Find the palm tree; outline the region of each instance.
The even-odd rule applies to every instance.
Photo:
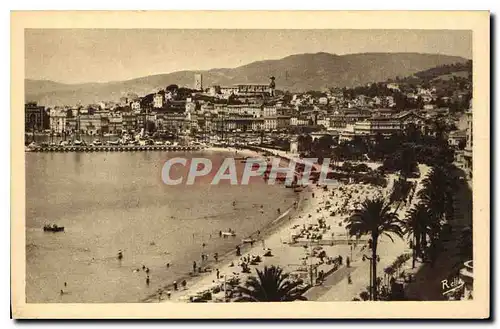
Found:
[[[446,167],[438,166],[432,169],[427,177],[423,181],[423,189],[419,191],[419,197],[427,208],[428,218],[429,235],[431,243],[431,261],[433,265],[437,255],[437,249],[442,228],[444,223],[450,221],[453,217],[453,196],[457,186],[456,179],[452,172],[453,169],[449,166]]]
[[[443,143],[444,143],[444,136],[446,133],[448,128],[446,122],[442,119],[438,119],[433,122],[432,128],[431,128],[437,140]]]
[[[397,201],[397,205],[395,211],[396,212],[397,212],[400,206],[407,200],[413,185],[412,184],[411,182],[407,181],[406,177],[402,176],[404,177],[397,179],[399,180],[395,180],[393,186],[389,199],[391,203],[396,203]]]
[[[405,221],[403,223],[403,233],[408,236],[410,240],[412,245],[413,253],[412,268],[415,268],[415,261],[417,256],[421,255],[422,249],[422,237],[427,234],[428,222],[428,212],[427,208],[423,203],[419,203],[413,208],[408,211],[406,217]]]
[[[309,135],[300,135],[298,138],[299,151],[306,153],[306,154],[310,152],[312,147],[313,143],[312,137]]]
[[[265,266],[263,270],[261,271],[257,269],[257,277],[253,276],[249,277],[246,282],[244,287],[240,286],[239,289],[242,295],[237,301],[250,302],[279,302],[301,300],[307,300],[307,298],[301,295],[305,292],[305,288],[301,287],[302,283],[302,280],[295,281],[291,280],[288,273],[283,273],[283,269],[277,266]]]
[[[371,234],[372,264],[372,281],[371,286],[373,290],[373,300],[377,300],[377,278],[376,273],[378,257],[377,256],[377,250],[378,240],[381,235],[386,235],[393,241],[394,241],[392,237],[389,233],[394,233],[400,237],[404,237],[397,214],[391,210],[391,203],[386,201],[380,197],[372,200],[369,199],[364,202],[361,209],[356,211],[349,219],[349,223],[346,227],[349,231],[350,235],[358,235]]]
[[[429,174],[423,181],[423,188],[420,193],[421,199],[426,200],[430,202],[433,201],[437,207],[435,209],[440,216],[446,215],[447,206],[453,205],[453,198],[454,192],[458,187],[458,183],[453,171],[454,170],[452,166],[437,166],[432,168]]]

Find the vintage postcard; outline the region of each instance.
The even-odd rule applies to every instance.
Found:
[[[489,12],[453,12],[12,12],[12,39],[12,309],[14,318],[154,318],[177,319],[220,318],[486,318],[490,317],[489,90]]]

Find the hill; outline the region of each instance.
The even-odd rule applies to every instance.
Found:
[[[25,95],[26,101],[36,101],[45,106],[63,105],[86,104],[109,100],[116,101],[122,96],[130,92],[143,95],[165,87],[170,84],[192,87],[195,73],[203,73],[203,86],[218,85],[226,86],[241,83],[268,83],[268,78],[272,75],[276,77],[277,89],[286,90],[297,92],[311,90],[320,90],[332,87],[352,87],[407,76],[439,66],[465,62],[468,60],[461,57],[432,54],[408,53],[369,53],[342,55],[342,56],[326,53],[292,55],[278,60],[267,60],[259,61],[235,68],[221,68],[204,71],[180,71],[171,73],[148,76],[125,81],[102,83],[70,84],[63,84],[51,81],[35,80],[25,80]]]

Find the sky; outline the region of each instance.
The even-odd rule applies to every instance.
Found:
[[[110,29],[27,29],[25,33],[25,78],[49,80],[65,83],[101,82],[126,80],[149,75],[167,73],[183,70],[205,70],[213,68],[233,68],[259,60],[278,59],[294,54],[326,52],[338,55],[369,52],[413,52],[452,55],[472,58],[472,32],[464,30],[214,30],[206,29],[202,30]]]

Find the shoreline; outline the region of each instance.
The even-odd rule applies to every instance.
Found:
[[[367,252],[367,239],[361,239],[350,248],[352,244],[345,229],[345,221],[351,211],[351,207],[377,195],[387,197],[391,190],[395,176],[389,174],[387,186],[383,187],[362,183],[340,183],[335,187],[329,186],[309,185],[299,194],[302,201],[296,212],[290,214],[288,221],[281,221],[271,230],[266,231],[265,245],[242,250],[240,258],[233,253],[233,258],[226,259],[217,266],[217,278],[213,271],[204,274],[185,289],[179,288],[179,291],[170,291],[171,297],[160,300],[157,295],[156,302],[189,302],[190,298],[211,292],[212,297],[208,302],[223,302],[226,298],[222,288],[227,278],[231,281],[237,280],[237,285],[242,285],[251,276],[255,276],[255,270],[271,265],[280,266],[286,272],[303,279],[307,287],[304,295],[311,301],[351,301],[368,286],[369,262],[362,261],[362,255]],[[406,239],[398,239],[394,242],[384,238],[379,241],[381,261],[377,270],[383,278],[383,269],[391,263],[395,258],[408,251]],[[239,260],[244,263],[256,256],[261,257],[261,263],[248,263],[250,272],[240,270]],[[320,261],[315,250],[327,252],[327,262]],[[347,267],[343,261],[337,262],[341,255],[343,259],[350,258],[351,266]],[[270,153],[287,158],[294,155],[277,152]],[[264,253],[272,249],[272,257],[265,257]],[[405,206],[398,211],[400,217],[404,216]],[[321,229],[320,220],[324,220],[328,226]],[[312,235],[319,233],[324,235],[317,240]],[[318,271],[324,273],[323,279],[318,280]],[[299,235],[293,230],[300,230]],[[316,274],[312,274],[313,268]],[[352,276],[352,282],[348,281]]]
[[[302,214],[310,204],[310,199],[305,198],[306,190],[310,190],[309,186],[308,188],[296,193],[295,201],[297,205],[292,205],[283,212],[256,231],[247,236],[235,236],[235,245],[240,246],[241,256],[247,253],[257,245],[261,244],[266,240],[283,229],[284,225],[298,215]],[[162,291],[172,290],[172,301],[179,292],[187,292],[194,286],[213,273],[215,268],[223,268],[229,265],[230,263],[235,262],[241,257],[236,255],[236,248],[227,252],[219,256],[218,263],[213,260],[204,262],[203,266],[207,271],[198,272],[193,276],[191,272],[172,280],[172,283],[162,285]],[[209,147],[201,150],[211,152],[230,152],[238,155],[252,157],[264,157],[263,152],[258,152],[247,149],[241,149],[217,147]],[[149,303],[158,302],[159,296],[158,291],[138,300],[140,302]],[[178,284],[186,279],[187,286],[187,290],[178,290],[177,294],[174,292],[173,283],[175,280]],[[247,238],[254,239],[253,247],[250,243],[244,243],[242,240]]]
[[[307,218],[314,212],[314,199],[310,197],[310,193],[318,193],[317,189],[309,187],[298,193],[300,200],[296,209],[292,206],[289,213],[284,213],[275,220],[266,225],[261,234],[262,239],[255,242],[253,246],[245,244],[246,248],[241,248],[241,255],[237,257],[235,251],[228,253],[224,259],[218,263],[217,269],[221,272],[229,272],[238,271],[239,267],[237,265],[238,261],[243,257],[253,255],[259,255],[265,250],[273,250],[273,257],[267,258],[273,260],[276,256],[275,252],[280,245],[289,248],[289,244],[283,241],[282,235],[288,231],[292,225],[296,225],[299,218]],[[190,295],[195,295],[199,292],[210,288],[222,282],[215,282],[212,278],[216,270],[201,274],[185,289],[180,288],[176,291],[171,290],[171,299],[162,299],[161,302],[187,302]],[[252,271],[249,273],[241,275],[242,280],[245,276],[255,275],[254,271],[255,267],[251,267]],[[150,298],[148,302],[159,302],[158,294],[155,294],[155,298]],[[290,247],[300,252],[303,248],[298,245]],[[272,262],[276,265],[283,266],[279,262]],[[290,254],[298,255],[295,251]],[[234,267],[230,265],[233,263]]]
[[[56,251],[41,251],[41,256],[50,255],[41,262],[33,262],[31,273],[37,273],[30,281],[30,300],[48,302],[137,302],[156,292],[160,288],[182,277],[192,282],[199,277],[189,277],[192,262],[213,267],[209,262],[216,251],[219,255],[219,263],[225,254],[234,250],[237,244],[242,245],[242,239],[261,230],[263,236],[267,227],[276,221],[278,207],[285,211],[295,202],[298,195],[280,185],[270,187],[258,177],[257,186],[248,188],[236,188],[234,192],[222,186],[222,195],[213,195],[220,190],[202,187],[201,191],[196,187],[191,191],[204,200],[198,205],[191,202],[191,196],[186,197],[187,201],[178,205],[155,201],[149,203],[131,204],[124,201],[122,195],[114,194],[119,201],[117,208],[115,204],[92,209],[96,219],[104,218],[105,224],[112,223],[117,218],[130,219],[138,230],[130,230],[122,233],[120,228],[108,234],[103,225],[96,225],[97,231],[87,229],[81,220],[88,219],[88,223],[97,223],[83,211],[75,211],[75,216],[69,216],[62,211],[51,219],[66,228],[66,235],[51,235],[39,233],[44,221],[44,216],[30,215],[30,220],[36,232],[29,234],[30,240],[43,248],[53,240],[61,238],[64,247]],[[177,156],[214,158],[222,160],[226,157],[233,157],[233,152],[215,152],[181,153]],[[128,159],[131,154],[107,154],[101,153],[84,157],[89,161],[96,159]],[[102,290],[86,291],[87,282],[83,282],[77,273],[88,273]],[[236,231],[237,236],[224,239],[218,237],[219,230],[225,231],[230,227]],[[140,223],[143,215],[152,211],[151,222],[157,230],[152,229]],[[60,262],[62,268],[52,272],[36,266]],[[143,264],[151,269],[151,284],[145,284],[146,272],[136,270]],[[123,249],[125,253],[123,264],[119,264],[113,251]],[[70,235],[81,230],[86,236],[74,241],[67,239]],[[32,164],[39,163],[46,158],[53,159],[49,153],[41,156],[36,155]],[[149,159],[152,166],[163,160],[159,152]],[[96,198],[87,192],[82,200],[94,204]],[[68,285],[63,298],[59,293],[60,289],[67,280]],[[51,272],[60,274],[60,280],[48,278]],[[200,262],[200,253],[208,254],[210,259]],[[150,185],[156,187],[157,181],[148,177]],[[126,186],[136,187],[136,183],[129,179]],[[101,238],[97,244],[92,245],[95,235]],[[71,258],[73,246],[79,257]],[[39,292],[43,289],[49,291],[43,298]],[[148,166],[141,166],[143,172],[149,173]],[[176,219],[185,218],[189,220],[177,223]],[[231,206],[231,200],[235,200],[239,204]],[[245,154],[238,149],[238,156]],[[262,204],[264,211],[258,212]],[[171,198],[160,199],[170,202]],[[112,245],[119,238],[123,240]],[[245,165],[238,161],[237,166]],[[174,240],[171,243],[161,240]],[[28,208],[38,210],[47,208]],[[48,204],[41,200],[39,204]],[[124,223],[123,219],[115,223]],[[143,161],[140,156],[136,161]],[[114,233],[115,239],[109,237]],[[114,270],[112,274],[105,273]],[[61,263],[63,259],[69,261]],[[197,234],[191,238],[192,233]]]
[[[211,278],[215,272],[222,271],[235,273],[238,269],[237,262],[246,256],[257,255],[264,250],[276,250],[283,246],[290,248],[288,234],[283,241],[283,235],[296,226],[300,219],[310,222],[315,222],[317,209],[315,205],[326,196],[334,190],[313,185],[308,185],[301,191],[297,193],[297,206],[291,206],[274,220],[270,222],[260,229],[261,233],[255,232],[248,237],[256,239],[252,246],[248,243],[244,243],[240,250],[241,256],[236,256],[236,250],[226,253],[216,264],[213,260],[209,265],[216,265],[216,267],[210,266],[210,270],[195,276],[187,275],[185,277],[187,284],[185,289],[180,288],[176,292],[173,288],[173,284],[165,285],[161,292],[164,297],[167,290],[170,294],[170,299],[161,299],[157,291],[141,301],[146,302],[185,302],[189,295],[193,295],[207,287],[212,287],[218,284]],[[270,154],[269,150],[264,149],[257,151],[245,149],[234,150],[226,148],[210,148],[209,151],[222,151],[229,152],[233,151],[237,154],[262,157]],[[300,253],[302,249],[300,243],[294,243],[290,246]],[[297,251],[290,254],[297,256]],[[329,267],[326,272],[332,273]],[[276,265],[283,265],[277,261]],[[254,275],[253,271],[247,275]],[[329,265],[333,268],[337,265]],[[242,276],[247,276],[241,272]]]
[[[296,194],[298,194],[296,198],[297,208],[293,205],[288,208],[281,214],[256,231],[249,235],[244,237],[237,236],[233,237],[239,241],[234,244],[240,246],[241,255],[248,253],[253,248],[281,230],[285,224],[295,216],[303,212],[307,205],[306,201],[310,201],[303,198],[304,191]],[[211,274],[216,267],[221,268],[225,267],[232,262],[236,262],[241,256],[237,256],[235,248],[219,256],[218,263],[213,260],[205,262],[203,266],[209,271],[197,272],[195,276],[190,273],[171,281],[183,282],[181,280],[186,280],[188,288],[185,290],[180,290],[177,292],[185,292],[189,290],[189,286],[194,286]],[[158,302],[158,291],[141,299],[139,302]],[[175,295],[173,287],[173,283],[163,285],[161,289],[165,291],[172,290],[172,298]],[[255,240],[253,246],[249,243],[242,242],[242,239],[246,239],[250,238]]]

